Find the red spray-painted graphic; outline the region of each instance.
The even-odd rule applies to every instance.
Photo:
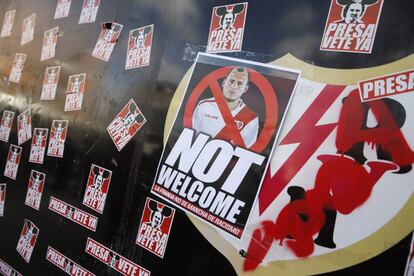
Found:
[[[362,103],[357,89],[344,98],[339,116],[337,134],[335,142],[337,153],[318,155],[317,159],[323,163],[318,170],[313,188],[307,190],[298,186],[291,186],[286,190],[290,197],[290,201],[282,210],[274,221],[264,221],[261,226],[254,231],[246,254],[246,258],[243,269],[247,271],[254,270],[264,259],[274,240],[278,241],[280,246],[286,246],[298,257],[308,257],[314,250],[315,244],[329,248],[336,248],[333,238],[337,213],[348,215],[361,206],[368,200],[374,187],[381,177],[387,172],[402,174],[410,172],[414,161],[414,154],[401,131],[401,127],[405,124],[406,119],[405,110],[402,104],[395,100],[389,98]],[[334,87],[326,86],[323,91],[280,143],[302,142],[299,148],[307,145],[307,151],[295,151],[285,163],[294,168],[288,178],[292,179],[319,146],[327,135],[333,131],[335,125],[315,126],[319,119],[326,111],[335,98],[342,92],[343,87]],[[280,193],[290,180],[282,178],[268,176],[260,195],[261,202],[260,210],[263,212],[275,197]],[[370,143],[376,151],[378,160],[369,162],[363,153],[364,143]],[[367,127],[367,119],[369,111],[373,114],[377,123],[377,127]],[[319,128],[312,142],[317,144],[310,144],[308,138],[297,135],[299,131],[313,134]],[[271,185],[275,191],[272,195],[266,194],[266,187]],[[334,92],[326,93],[327,89],[333,89]]]

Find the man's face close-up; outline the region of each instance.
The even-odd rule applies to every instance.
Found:
[[[229,13],[228,13],[224,15],[223,23],[223,27],[226,28],[231,28],[233,26],[233,22],[234,18],[233,14]]]
[[[247,91],[248,87],[248,77],[246,72],[240,72],[233,70],[226,78],[223,83],[223,93],[224,97],[228,102],[232,102],[237,100],[241,97],[243,93]]]
[[[352,23],[358,20],[362,15],[363,8],[361,4],[357,3],[355,3],[350,5],[346,15],[346,19],[347,21]]]

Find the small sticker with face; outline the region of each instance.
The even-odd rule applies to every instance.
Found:
[[[73,276],[96,276],[72,260],[55,249],[49,246],[46,255],[46,259],[53,264],[59,268],[67,274]]]
[[[103,213],[111,179],[112,171],[106,169],[96,165],[92,163],[90,170],[85,192],[83,200],[83,204],[101,214]]]
[[[19,165],[21,158],[22,147],[18,146],[11,144],[13,145],[10,145],[8,154],[5,168],[4,172],[4,176],[5,176],[14,180],[16,179],[16,177]]]
[[[10,133],[12,126],[15,113],[11,111],[4,110],[3,113],[0,126],[0,140],[6,142],[8,142]]]
[[[82,109],[82,105],[85,89],[86,77],[86,73],[82,73],[84,74],[80,74],[69,76],[68,81],[64,111],[73,111]]]
[[[372,52],[374,42],[377,28],[383,4],[383,0],[332,0],[327,19],[324,32],[319,50],[342,52],[361,53],[368,54]]]
[[[114,48],[117,41],[122,31],[123,25],[113,22],[108,22],[106,23],[102,23],[101,26],[102,29],[99,36],[96,44],[92,53],[92,56],[103,60],[108,61]]]
[[[59,27],[55,27],[51,29],[44,32],[44,35],[42,47],[41,56],[40,60],[42,61],[53,58],[55,57],[56,47]]]
[[[31,112],[30,108],[29,108],[19,115],[18,114],[17,121],[18,142],[18,146],[29,140],[32,138],[31,127]]]
[[[228,52],[241,51],[242,46],[248,2],[219,6],[213,8],[210,28],[206,53]]]
[[[82,7],[81,13],[79,21],[79,24],[95,22],[99,7],[100,3],[100,0],[84,0]]]
[[[107,128],[107,130],[119,152],[126,145],[144,124],[145,124],[146,120],[144,116],[141,111],[136,104],[132,98],[118,114],[115,118]]]
[[[65,144],[67,134],[68,126],[68,120],[53,120],[52,123],[50,134],[48,149],[47,154],[49,156],[63,158],[63,156]]]
[[[44,160],[44,156],[47,143],[47,141],[48,129],[44,128],[35,128],[34,131],[33,139],[32,140],[30,153],[29,162],[41,164],[43,164]]]
[[[57,0],[57,4],[55,12],[54,19],[64,18],[68,16],[69,13],[72,0]]]
[[[165,252],[175,212],[175,209],[168,206],[152,199],[147,197],[144,211],[142,215],[137,237],[136,240],[136,244],[148,250],[154,254],[162,258],[164,257]]]
[[[44,77],[43,82],[42,90],[40,99],[43,100],[54,100],[56,92],[60,74],[61,66],[55,66],[51,67],[46,68]]]
[[[13,26],[14,21],[16,12],[16,10],[10,10],[5,13],[5,18],[4,16],[3,24],[1,32],[0,37],[7,37],[11,35],[11,33]]]
[[[97,226],[98,222],[98,218],[90,214],[63,201],[51,196],[48,209],[52,211],[88,229],[92,231],[96,231]]]
[[[133,275],[146,276],[150,276],[151,272],[144,268],[136,264],[115,252],[111,250],[103,245],[88,237],[85,249],[85,252],[89,254],[98,260],[115,270],[124,275],[132,276]]]
[[[37,239],[39,234],[39,229],[34,223],[29,220],[25,219],[24,222],[23,228],[16,248],[17,252],[21,255],[26,262],[29,263],[30,261],[31,256],[36,244]]]
[[[42,196],[42,194],[44,187],[46,175],[43,173],[33,170],[31,170],[31,172],[28,184],[28,188],[26,196],[25,203],[28,206],[37,210],[39,210]]]
[[[21,78],[22,73],[23,71],[26,58],[27,55],[22,53],[16,53],[13,63],[11,71],[9,77],[9,81],[12,82],[19,83]]]
[[[33,40],[34,36],[34,32],[36,16],[36,13],[33,13],[33,14],[23,20],[22,31],[21,42],[21,46],[22,46],[28,43]]]
[[[150,65],[150,60],[152,44],[153,33],[154,29],[154,25],[149,25],[143,27],[132,30],[129,32],[129,36],[127,53],[126,64],[125,69],[131,69]]]
[[[0,186],[0,217],[3,217],[4,215],[5,202],[6,196],[6,186],[8,186],[4,183],[1,183]]]

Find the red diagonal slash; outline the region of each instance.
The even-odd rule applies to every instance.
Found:
[[[225,132],[228,140],[232,140],[236,146],[246,147],[240,132],[237,127],[230,110],[225,100],[221,89],[217,82],[217,81],[208,78],[209,85],[212,93],[216,101],[221,114],[225,122],[225,127],[219,132]]]
[[[222,95],[221,89],[218,83],[218,80],[224,78],[228,75],[229,71],[236,67],[233,66],[229,66],[220,68],[206,75],[195,87],[188,99],[184,111],[184,128],[192,128],[192,116],[196,106],[201,96],[207,88],[210,88],[218,104],[221,113],[225,121],[226,127],[233,136],[228,139],[233,140],[236,145],[243,145],[244,142],[236,126],[232,115],[228,108]],[[266,113],[263,128],[255,144],[249,149],[256,152],[262,152],[267,149],[270,150],[267,147],[272,138],[278,122],[278,101],[275,90],[266,78],[254,69],[248,68],[250,76],[250,82],[254,84],[262,95],[264,99]],[[224,108],[220,108],[220,106],[224,106]]]

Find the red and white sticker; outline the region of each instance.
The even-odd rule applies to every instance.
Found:
[[[132,138],[145,123],[146,119],[132,98],[123,108],[114,119],[107,128],[107,130],[118,150],[121,151],[122,149]]]
[[[6,276],[22,276],[19,272],[10,266],[0,258],[0,274],[2,274]]]
[[[66,93],[66,97],[65,102],[64,111],[72,111],[79,110],[82,108],[82,104],[85,90],[86,78],[86,73],[82,73],[84,74],[71,75],[68,79],[68,83]]]
[[[0,217],[3,217],[4,215],[5,202],[6,196],[6,187],[8,185],[4,183],[0,183]]]
[[[72,0],[57,0],[57,4],[55,12],[54,19],[64,18],[68,16],[69,13]]]
[[[25,205],[26,205],[39,211],[42,195],[42,193],[44,188],[46,176],[45,174],[34,170],[31,170],[31,172],[28,184],[28,188],[25,201]]]
[[[42,61],[53,58],[55,57],[57,40],[58,36],[59,27],[58,26],[44,32],[44,34],[42,46],[41,56],[40,60]]]
[[[19,83],[20,81],[27,55],[22,53],[16,53],[13,63],[11,71],[9,77],[9,81],[12,82]]]
[[[93,51],[91,55],[104,61],[108,61],[114,48],[117,41],[122,31],[123,25],[113,22],[107,22],[101,24],[101,31]]]
[[[48,156],[63,158],[64,150],[65,143],[68,129],[68,120],[54,120],[53,119],[50,133],[49,142],[47,153]]]
[[[20,114],[17,118],[17,123],[18,141],[18,145],[20,145],[29,140],[32,138],[31,127],[31,112],[30,108]]]
[[[7,37],[11,35],[11,33],[15,17],[16,11],[17,10],[10,10],[5,13],[5,18],[4,16],[3,24],[1,32],[0,37]]]
[[[150,60],[152,44],[154,25],[150,25],[135,29],[130,31],[129,34],[127,54],[126,63],[125,69],[131,69],[150,65]]]
[[[40,231],[38,227],[33,223],[29,220],[25,219],[22,231],[16,248],[17,252],[21,255],[26,262],[29,263],[33,251]]]
[[[107,196],[112,175],[112,171],[106,169],[96,165],[92,164],[89,174],[85,192],[83,200],[83,204],[101,214],[102,214],[104,209]]]
[[[0,126],[0,140],[6,142],[8,142],[10,133],[12,126],[14,118],[15,113],[11,111],[4,110],[3,113]]]
[[[55,66],[46,68],[43,83],[41,95],[40,99],[43,100],[54,100],[59,79],[60,72],[61,68],[61,66]]]
[[[30,153],[29,162],[41,164],[43,164],[45,151],[47,143],[47,141],[48,129],[44,128],[35,128],[34,130],[34,134],[32,140]]]
[[[168,206],[152,199],[147,197],[144,210],[142,214],[140,225],[137,236],[136,240],[136,244],[146,249],[159,257],[163,258],[165,253],[173,219],[174,219],[175,209]]]
[[[213,8],[209,33],[207,48],[206,53],[228,52],[241,51],[242,47],[245,23],[248,5],[248,3],[246,2],[236,4],[219,6]]]
[[[389,75],[378,77],[374,79],[365,80],[358,82],[361,100],[362,102],[379,99],[387,97],[394,96],[406,93],[414,92],[414,69],[410,70]]]
[[[86,212],[56,198],[51,195],[48,209],[56,213],[61,215],[74,222],[90,230],[95,232],[98,222],[98,218]]]
[[[94,274],[90,272],[78,264],[76,263],[66,256],[59,252],[55,249],[49,246],[46,255],[46,260],[47,260],[53,264],[69,275],[74,276],[79,276],[77,275],[86,276],[94,276]]]
[[[19,165],[21,158],[22,147],[11,144],[9,148],[6,164],[4,172],[4,176],[5,176],[14,180],[16,179],[16,177]]]
[[[80,18],[78,23],[81,24],[86,23],[90,23],[95,22],[99,7],[100,3],[100,0],[84,0],[83,3]]]
[[[33,40],[34,36],[34,32],[36,16],[36,13],[34,13],[24,19],[23,22],[22,28],[21,45],[22,46],[28,43]]]
[[[101,244],[88,237],[85,249],[85,252],[89,254],[110,267],[114,269],[123,275],[132,276],[137,276],[135,275],[144,276],[150,276],[151,272],[109,249]]]
[[[383,0],[332,0],[323,36],[319,50],[330,51],[360,53],[370,54],[372,51],[377,28],[383,4]]]

